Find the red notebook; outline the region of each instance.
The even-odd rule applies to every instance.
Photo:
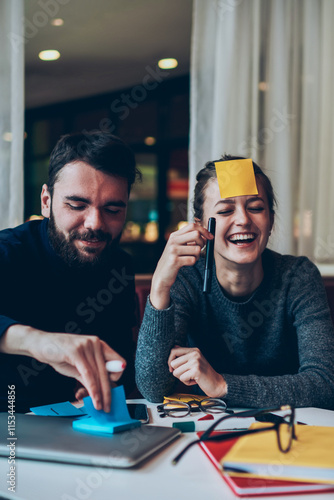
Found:
[[[325,484],[283,480],[273,480],[266,478],[250,476],[245,474],[228,474],[222,470],[220,462],[222,458],[236,442],[238,438],[223,442],[201,442],[200,445],[203,450],[220,473],[235,495],[242,497],[264,496],[273,495],[319,493],[323,493],[334,492],[334,486]],[[204,432],[199,432],[198,437]]]

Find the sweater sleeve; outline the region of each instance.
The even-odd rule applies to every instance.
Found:
[[[174,391],[178,381],[169,371],[168,364],[168,359],[172,348],[176,345],[183,346],[187,346],[187,335],[190,323],[190,319],[193,314],[192,300],[190,296],[189,287],[181,278],[182,273],[179,273],[178,277],[171,290],[171,302],[169,308],[164,310],[157,310],[151,305],[150,297],[148,297],[143,320],[139,333],[137,345],[136,358],[136,381],[138,389],[145,398],[152,402],[162,402],[163,398]]]
[[[164,396],[172,392],[176,381],[172,374],[169,371],[167,362],[171,350],[175,344],[174,309],[173,302],[168,309],[162,310],[158,310],[153,307],[150,302],[150,298],[148,296],[142,324],[139,332],[137,346],[135,365],[137,386],[142,395],[151,402],[161,402]]]
[[[0,289],[0,337],[2,337],[8,328],[14,324],[18,324],[14,317],[10,317],[13,315],[8,315],[8,311],[13,308],[10,302],[12,299],[12,295],[11,291],[14,285],[13,282],[13,274],[11,271],[11,260],[7,254],[3,250],[0,245],[0,273],[1,277],[2,285]]]
[[[290,404],[296,407],[317,407],[334,409],[334,332],[325,291],[319,271],[308,259],[302,259],[302,263],[291,276],[286,276],[289,280],[288,293],[286,300],[289,316],[297,335],[299,362],[298,373],[270,377],[251,375],[242,376],[227,374],[223,374],[228,386],[228,392],[226,400],[230,406],[256,407],[275,406],[283,404]]]

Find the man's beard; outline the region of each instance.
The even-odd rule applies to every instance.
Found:
[[[48,234],[50,243],[57,254],[69,267],[81,269],[96,269],[105,267],[110,263],[115,246],[118,246],[121,237],[121,233],[117,238],[112,239],[111,235],[100,230],[94,231],[89,229],[82,233],[76,230],[70,230],[68,240],[59,229],[56,224],[53,214],[51,210],[48,226]],[[87,241],[92,240],[105,241],[106,244],[102,251],[96,252],[95,248],[86,247],[85,252],[80,252],[74,244],[75,240]],[[85,253],[90,255],[85,255]]]

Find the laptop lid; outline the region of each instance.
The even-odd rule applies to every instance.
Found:
[[[10,450],[14,451],[16,458],[33,459],[38,460],[96,466],[127,468],[135,465],[157,451],[180,435],[180,431],[174,428],[146,425],[127,431],[111,435],[94,435],[72,429],[73,418],[50,417],[20,414],[15,415],[15,436],[10,436],[8,432],[8,413],[0,413],[0,456],[9,457]]]

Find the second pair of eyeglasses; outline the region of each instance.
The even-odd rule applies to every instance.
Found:
[[[206,413],[228,413],[219,418],[197,439],[189,443],[174,459],[172,463],[176,465],[181,458],[193,445],[206,441],[226,441],[238,437],[270,431],[276,431],[278,449],[283,453],[288,453],[291,448],[293,440],[297,440],[295,429],[295,409],[289,405],[272,408],[253,409],[244,411],[236,412],[227,409],[225,401],[217,399],[207,398],[200,401],[176,402],[172,402],[166,403],[157,407],[160,416],[183,417],[188,415],[194,411],[202,411]],[[245,419],[251,417],[260,422],[265,422],[270,425],[264,427],[230,432],[216,433],[214,432],[219,424],[231,418]],[[283,415],[277,415],[277,411],[286,413]]]

